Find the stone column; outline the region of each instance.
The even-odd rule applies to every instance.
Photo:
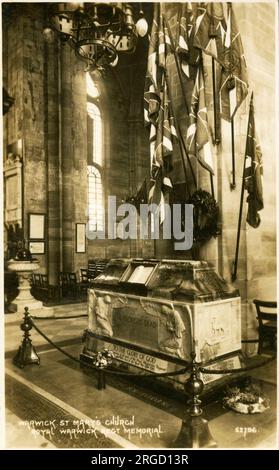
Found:
[[[72,138],[72,90],[71,86],[72,80],[72,71],[71,50],[67,44],[60,48],[61,74],[60,81],[61,99],[61,157],[62,179],[62,255],[63,271],[72,271],[73,267],[74,247],[74,205],[73,182],[73,161]]]
[[[59,186],[60,174],[59,133],[59,110],[58,81],[59,77],[58,48],[57,39],[53,33],[46,39],[45,50],[45,75],[46,79],[45,94],[46,119],[45,121],[46,143],[47,168],[48,172],[47,184],[48,206],[48,234],[47,238],[48,244],[48,275],[49,283],[53,285],[59,285],[60,259],[60,229],[61,225],[60,216],[60,190]]]

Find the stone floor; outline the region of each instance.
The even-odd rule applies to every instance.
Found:
[[[22,333],[19,328],[19,320],[14,321],[11,314],[5,316],[6,380],[6,448],[109,448],[113,447],[132,448],[172,448],[180,429],[185,407],[184,402],[173,397],[171,392],[167,395],[161,394],[160,385],[151,393],[146,386],[121,377],[109,376],[107,382],[107,388],[101,391],[97,389],[97,379],[95,373],[81,368],[79,364],[59,352],[50,345],[36,332],[32,330],[32,340],[41,359],[41,366],[34,365],[19,369],[13,365],[12,359],[21,341]],[[263,391],[270,399],[270,408],[261,414],[249,415],[238,414],[224,408],[219,400],[213,401],[204,407],[204,415],[208,418],[210,430],[219,448],[276,448],[276,365],[274,361],[250,373],[253,378],[259,380]],[[76,304],[56,308],[55,319],[40,319],[35,322],[50,339],[59,344],[68,353],[77,358],[82,348],[81,338],[87,323],[86,317],[80,316],[86,313],[86,304]],[[78,314],[78,318],[69,318]]]

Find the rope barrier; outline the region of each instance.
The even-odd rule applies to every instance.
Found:
[[[177,371],[171,372],[156,373],[154,372],[141,374],[137,374],[129,372],[119,371],[107,369],[102,369],[92,364],[82,361],[71,354],[65,351],[57,345],[35,325],[33,318],[30,317],[30,320],[34,328],[46,341],[63,354],[69,358],[82,365],[99,372],[102,371],[102,372],[112,374],[124,376],[143,377],[169,377],[183,374],[191,369],[191,365],[190,363],[185,367]],[[251,366],[244,367],[233,369],[209,369],[201,366],[197,363],[198,368],[200,372],[207,374],[212,374],[221,375],[244,372],[258,368],[265,365],[270,362],[277,358],[275,354],[273,356],[263,361],[259,364],[255,364]]]
[[[57,345],[46,335],[37,327],[32,318],[30,318],[31,323],[34,328],[46,341],[63,354],[69,358],[82,365],[95,370],[99,372],[102,371],[102,372],[112,374],[124,376],[143,377],[160,377],[181,375],[188,371],[191,367],[190,363],[185,367],[177,371],[172,372],[156,373],[135,374],[135,373],[120,371],[116,371],[108,369],[102,369],[92,364],[88,364],[87,362],[82,361],[71,354],[65,351]]]
[[[199,367],[199,369],[202,373],[211,374],[219,374],[238,373],[243,372],[255,369],[267,364],[275,359],[276,359],[276,355],[274,355],[261,362],[261,364],[254,365],[241,368],[231,369],[219,369],[221,370],[215,369],[209,369],[201,367]]]
[[[35,318],[37,320],[59,320],[72,319],[84,317],[88,317],[88,315],[86,314],[79,314],[81,315],[66,316],[52,317],[54,316],[42,317],[34,317],[30,315],[30,318],[33,319]]]

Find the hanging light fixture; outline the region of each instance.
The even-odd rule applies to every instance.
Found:
[[[142,37],[144,37],[147,33],[148,29],[148,25],[146,19],[144,18],[144,14],[141,3],[140,2],[140,7],[139,18],[136,24],[136,28],[139,36]]]
[[[77,55],[86,62],[89,70],[94,68],[103,69],[108,65],[112,66],[116,66],[118,59],[118,53],[133,53],[136,47],[138,36],[142,36],[146,34],[148,26],[144,18],[141,5],[138,16],[139,20],[136,26],[134,22],[134,5],[127,3],[57,3],[51,4],[50,17],[50,26],[58,33],[62,43],[69,43],[75,50]]]

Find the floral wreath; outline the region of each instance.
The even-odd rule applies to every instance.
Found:
[[[251,385],[251,386],[242,391],[237,387],[232,387],[227,390],[227,396],[224,397],[223,401],[224,405],[232,409],[237,412],[244,414],[248,414],[261,413],[270,407],[269,404],[269,399],[264,396],[255,386]]]
[[[114,357],[113,352],[105,348],[106,349],[100,350],[102,351],[97,352],[96,356],[94,356],[93,361],[93,365],[101,369],[106,367],[112,364]]]
[[[218,237],[216,236],[220,234],[220,230],[218,226],[219,210],[218,204],[214,198],[211,194],[204,190],[199,189],[193,193],[188,202],[189,204],[193,204],[193,224],[194,222],[193,234],[194,242],[201,242],[206,241],[213,237]]]

